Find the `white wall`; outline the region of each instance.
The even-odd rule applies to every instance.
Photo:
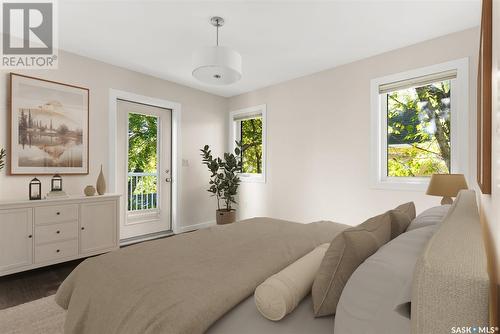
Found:
[[[477,67],[478,28],[453,34],[300,78],[234,97],[229,99],[229,111],[261,104],[267,104],[268,155],[267,184],[243,184],[240,193],[240,213],[242,218],[254,216],[269,216],[303,222],[328,219],[352,225],[358,224],[368,217],[394,207],[404,201],[415,201],[418,211],[439,204],[440,198],[427,196],[421,192],[377,190],[370,188],[370,79],[469,56],[470,82],[470,132],[475,134],[475,103]],[[470,136],[471,157],[475,156],[474,136]],[[471,175],[475,175],[475,160],[471,159],[469,170]]]
[[[226,144],[227,127],[225,126],[227,105],[226,99],[190,88],[66,52],[59,52],[59,70],[15,71],[18,73],[90,88],[90,167],[88,176],[63,176],[64,190],[70,194],[82,194],[86,184],[95,184],[101,163],[103,165],[105,174],[108,178],[108,109],[109,89],[111,88],[176,102],[182,104],[182,149],[180,158],[188,160],[189,166],[181,168],[180,197],[181,204],[179,221],[180,227],[214,220],[215,203],[204,189],[209,174],[200,163],[199,148],[206,144],[214,145],[215,149],[222,149]],[[0,201],[20,199],[28,199],[28,183],[33,176],[8,176],[5,169],[0,172]],[[8,73],[0,70],[0,134],[0,147],[7,147],[9,133],[8,126],[8,103],[9,97],[8,82]],[[43,194],[49,191],[50,177],[40,177],[43,185]]]
[[[481,195],[481,201],[483,216],[489,225],[490,232],[496,252],[497,274],[498,283],[500,283],[500,190],[500,0],[493,1],[493,84],[492,105],[493,109],[492,126],[492,142],[493,146],[492,165],[492,177],[493,183],[491,195]]]

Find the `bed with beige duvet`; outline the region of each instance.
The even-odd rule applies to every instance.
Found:
[[[83,261],[61,285],[56,296],[57,303],[66,310],[65,333],[186,333],[337,333],[434,333],[449,332],[452,326],[488,325],[488,276],[474,192],[468,191],[462,193],[451,208],[440,208],[436,219],[410,217],[411,224],[394,236],[394,221],[388,213],[383,214],[388,223],[378,223],[389,237],[382,243],[379,235],[373,236],[368,221],[355,228],[332,222],[302,224],[267,218],[255,218],[224,226],[219,226],[136,245]],[[442,288],[458,289],[453,301],[461,306],[442,306],[450,301]]]

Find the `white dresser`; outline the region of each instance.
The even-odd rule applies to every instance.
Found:
[[[108,194],[102,196],[82,197],[71,197],[63,199],[56,199],[32,201],[0,202],[0,276],[107,252],[119,248],[119,203],[120,195]]]

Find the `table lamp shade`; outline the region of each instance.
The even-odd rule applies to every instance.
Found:
[[[465,178],[463,174],[433,174],[430,181],[427,191],[427,195],[439,196],[448,197],[456,197],[459,191],[463,189],[468,189],[467,183]]]

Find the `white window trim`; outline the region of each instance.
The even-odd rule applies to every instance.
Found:
[[[376,189],[405,190],[421,191],[426,189],[430,178],[400,177],[387,177],[387,154],[386,113],[381,111],[383,101],[379,93],[379,86],[385,84],[451,70],[457,70],[457,77],[452,84],[451,97],[452,112],[451,117],[451,147],[452,151],[451,158],[452,173],[463,173],[468,180],[468,169],[469,137],[468,133],[469,115],[469,58],[464,58],[447,62],[374,79],[371,82],[371,186]]]
[[[234,118],[238,116],[250,115],[258,113],[262,113],[262,173],[258,174],[240,173],[239,175],[242,182],[266,183],[267,161],[267,105],[265,104],[255,106],[238,110],[232,111],[229,114],[229,139],[228,146],[230,152],[234,152],[236,135],[236,128],[234,125]]]

